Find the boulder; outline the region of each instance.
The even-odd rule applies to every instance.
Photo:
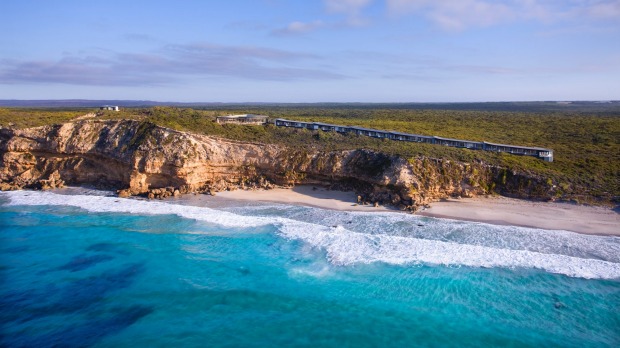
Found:
[[[131,191],[128,189],[117,190],[118,197],[123,198],[127,198],[132,196]]]

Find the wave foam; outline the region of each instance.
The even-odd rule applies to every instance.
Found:
[[[12,191],[6,193],[12,205],[24,205],[28,206],[45,205],[51,205],[74,206],[91,212],[106,213],[122,213],[148,215],[156,215],[173,214],[185,218],[213,223],[224,227],[239,228],[273,224],[273,219],[258,217],[248,217],[203,207],[188,206],[168,203],[161,201],[149,201],[105,196],[83,195],[66,195],[49,192],[29,191]]]
[[[283,237],[302,241],[314,247],[325,250],[330,263],[337,265],[348,265],[359,263],[383,262],[398,265],[424,263],[453,266],[521,268],[533,268],[574,277],[606,279],[620,279],[620,263],[616,262],[620,243],[620,239],[612,237],[588,236],[562,231],[550,231],[415,217],[394,213],[369,214],[365,213],[335,212],[312,208],[306,211],[295,209],[295,214],[286,215],[286,209],[270,216],[246,215],[208,208],[149,201],[111,197],[75,195],[62,195],[49,192],[14,191],[2,194],[9,199],[12,205],[65,205],[78,207],[93,212],[143,214],[175,214],[182,217],[216,224],[224,227],[245,228],[269,225],[276,225]],[[412,230],[411,224],[423,221],[429,226],[421,230]],[[344,221],[350,225],[333,227],[328,224]],[[517,233],[502,233],[502,229]]]
[[[341,227],[331,229],[326,227],[316,228],[310,232],[305,224],[291,224],[283,226],[283,233],[289,238],[302,240],[326,251],[330,262],[337,265],[347,265],[357,263],[383,262],[393,264],[425,263],[449,266],[458,265],[474,267],[535,268],[572,277],[610,279],[620,278],[620,264],[603,260],[587,259],[558,254],[548,254],[523,250],[504,249],[423,239],[384,235],[374,235],[349,231]]]

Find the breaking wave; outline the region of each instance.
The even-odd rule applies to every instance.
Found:
[[[533,268],[573,277],[601,279],[620,279],[620,237],[586,235],[563,231],[534,229],[512,226],[499,226],[480,223],[420,217],[397,213],[366,213],[333,211],[315,208],[283,205],[268,205],[236,207],[224,210],[178,204],[173,202],[149,201],[92,195],[65,195],[48,192],[14,191],[1,194],[13,205],[60,205],[77,207],[91,212],[133,214],[172,214],[229,228],[254,228],[259,226],[274,225],[283,238],[302,241],[313,247],[324,250],[330,263],[340,266],[362,263],[383,262],[396,265],[427,264],[454,266],[520,268]]]

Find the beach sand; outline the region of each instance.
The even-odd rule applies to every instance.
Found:
[[[496,196],[458,199],[450,199],[433,203],[430,208],[422,210],[415,214],[424,216],[483,222],[492,224],[509,225],[558,230],[564,230],[587,234],[610,235],[620,236],[620,215],[610,208],[585,206],[563,203],[535,202]],[[334,191],[319,187],[314,188],[310,186],[298,186],[291,189],[280,189],[249,191],[240,190],[223,192],[218,193],[214,199],[222,198],[249,201],[258,201],[305,205],[329,209],[353,211],[398,211],[390,207],[363,205],[356,205],[356,195],[352,192]]]
[[[327,209],[353,211],[396,211],[392,208],[383,206],[375,207],[372,205],[360,205],[356,203],[357,195],[352,192],[335,191],[320,187],[306,186],[297,186],[290,189],[279,188],[268,190],[255,190],[251,191],[241,190],[218,192],[216,198],[232,199],[236,200],[253,201],[273,202],[287,204],[312,206]]]
[[[541,202],[514,199],[498,196],[464,199],[451,199],[433,203],[431,207],[418,213],[419,215],[453,219],[484,222],[494,224],[511,225],[558,230],[565,230],[587,234],[610,235],[620,236],[620,215],[610,208],[587,206],[565,203]]]

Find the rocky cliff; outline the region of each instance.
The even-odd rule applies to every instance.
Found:
[[[471,196],[493,192],[525,198],[550,198],[554,187],[542,178],[476,163],[457,163],[438,159],[422,158],[408,159],[365,150],[329,152],[310,149],[292,149],[281,145],[240,142],[172,130],[149,123],[129,120],[109,121],[95,121],[91,120],[19,130],[0,128],[0,188],[4,190],[26,188],[45,189],[70,184],[86,184],[119,190],[120,195],[144,195],[153,198],[190,192],[212,192],[240,188],[265,188],[303,184],[325,185],[335,188],[356,190],[364,202],[394,205],[404,209],[414,210],[418,206],[449,196]]]

